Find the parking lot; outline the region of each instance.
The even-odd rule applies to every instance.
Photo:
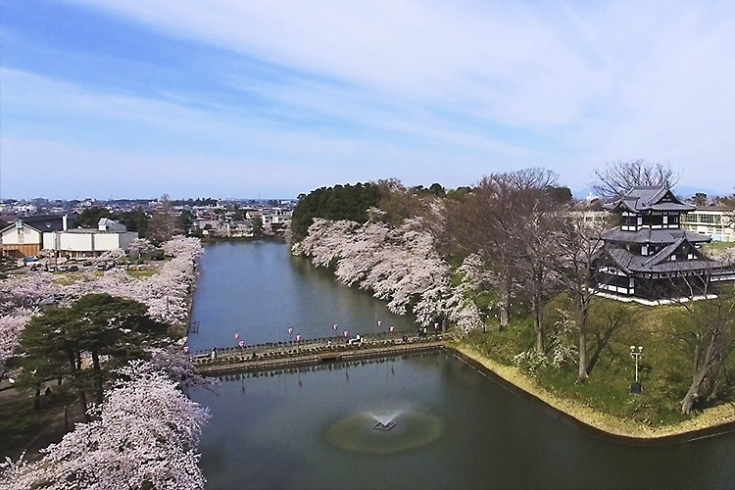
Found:
[[[116,269],[132,271],[139,271],[154,270],[158,268],[158,264],[164,262],[150,261],[144,262],[123,260],[118,261],[83,259],[76,260],[72,259],[42,259],[29,262],[9,272],[12,274],[35,273],[43,272],[58,273],[101,272]]]

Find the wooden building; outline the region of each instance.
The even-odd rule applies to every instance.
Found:
[[[735,269],[726,263],[710,260],[703,256],[700,248],[701,244],[711,241],[711,237],[683,229],[682,216],[696,208],[682,202],[665,186],[638,186],[633,188],[622,198],[606,207],[609,211],[618,215],[620,225],[607,231],[603,236],[604,246],[596,258],[593,281],[598,290],[618,295],[654,300],[703,294],[709,292],[712,287],[722,283],[735,281]]]
[[[17,259],[37,256],[42,248],[44,233],[65,230],[74,225],[74,216],[48,215],[40,215],[20,218],[13,223],[0,231],[2,238],[2,255]]]

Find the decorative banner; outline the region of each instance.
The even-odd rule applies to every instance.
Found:
[[[293,334],[293,328],[288,328],[288,333],[289,335]]]
[[[302,338],[303,337],[299,334],[297,334],[296,339],[297,342],[300,342]]]
[[[349,336],[349,333],[346,329],[343,333],[343,334],[345,338]]]
[[[238,344],[240,348],[243,348],[245,345],[244,341],[242,340],[240,340]]]
[[[434,326],[434,328],[438,330],[439,326],[439,323],[435,323]]]
[[[335,323],[333,326],[333,330],[336,331],[338,328],[338,324]]]
[[[377,325],[379,328],[382,324],[382,321],[380,320],[377,321]]]
[[[392,324],[389,328],[390,332],[393,333],[395,329],[395,328]]]
[[[240,334],[239,333],[235,333],[234,336],[235,339],[238,340],[240,336]]]

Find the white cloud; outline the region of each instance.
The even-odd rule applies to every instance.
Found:
[[[223,82],[266,103],[263,109],[230,107],[214,95],[170,93],[160,100],[105,93],[5,69],[3,97],[11,113],[16,105],[46,114],[50,126],[55,118],[119,121],[128,129],[138,125],[162,136],[161,163],[180,157],[170,147],[180,138],[194,143],[194,153],[203,158],[210,147],[221,168],[279,165],[305,176],[302,180],[325,186],[344,179],[359,180],[395,176],[416,184],[438,180],[450,186],[469,184],[488,172],[525,166],[547,166],[561,174],[561,182],[578,189],[591,178],[591,168],[609,160],[635,158],[667,162],[684,171],[687,183],[727,190],[735,180],[735,166],[730,161],[735,149],[735,93],[730,88],[735,77],[735,7],[729,3],[618,2],[553,4],[484,2],[300,1],[243,2],[236,0],[149,0],[141,3],[120,0],[70,1],[137,21],[164,35],[196,41],[260,60],[290,75],[272,79],[231,67],[211,66]],[[113,153],[112,144],[101,141],[99,149]]]

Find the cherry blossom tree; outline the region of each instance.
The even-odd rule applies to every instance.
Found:
[[[35,488],[53,490],[78,488],[127,490],[147,488],[159,490],[203,489],[205,480],[198,464],[200,455],[196,451],[202,428],[209,417],[208,411],[192,401],[181,392],[176,383],[147,363],[137,361],[120,370],[121,378],[107,394],[103,404],[93,409],[94,421],[78,425],[57,444],[53,444],[42,450],[43,458],[38,462],[29,464],[24,461],[7,461],[0,466],[0,480],[8,490]]]
[[[0,282],[0,359],[3,367],[15,348],[21,331],[33,315],[39,313],[43,304],[56,304],[63,307],[69,306],[86,295],[92,293],[106,293],[113,296],[134,300],[146,305],[150,318],[182,328],[188,320],[188,302],[197,277],[196,260],[204,251],[199,239],[177,236],[163,244],[164,252],[172,258],[164,264],[158,274],[145,278],[134,278],[122,270],[112,269],[99,276],[91,272],[78,274],[72,284],[58,282],[54,274],[43,272],[13,276]]]
[[[98,262],[118,261],[126,257],[125,252],[121,249],[115,249],[103,252],[97,259]]]
[[[167,348],[153,348],[151,361],[134,363],[119,372],[123,377],[105,395],[104,402],[90,413],[96,420],[79,426],[59,443],[43,450],[44,458],[37,463],[29,464],[23,460],[0,463],[0,487],[11,489],[44,488],[52,489],[83,488],[116,489],[199,489],[204,487],[204,479],[197,465],[199,457],[196,450],[202,425],[208,417],[207,412],[185,396],[180,389],[213,384],[197,374],[178,344]],[[149,317],[174,325],[183,325],[188,315],[188,300],[196,281],[196,260],[203,252],[200,240],[191,238],[175,237],[163,245],[165,254],[170,257],[156,275],[142,279],[133,278],[123,271],[113,269],[100,276],[90,273],[80,273],[72,284],[61,284],[49,273],[30,274],[9,278],[0,283],[0,367],[5,375],[7,359],[14,355],[24,328],[45,304],[55,304],[65,310],[89,293],[103,293],[145,304]],[[69,368],[77,368],[77,359],[73,359]]]
[[[381,222],[370,222],[363,224],[345,220],[333,221],[315,218],[298,250],[309,257],[316,266],[335,268],[335,276],[341,283],[370,291],[377,298],[385,300],[389,309],[396,314],[413,313],[420,325],[431,325],[442,317],[455,322],[462,328],[470,328],[478,325],[479,317],[462,295],[452,290],[450,283],[450,269],[437,251],[434,236],[422,217],[406,218],[397,228]]]
[[[11,357],[17,348],[21,333],[30,318],[30,311],[22,309],[18,309],[14,314],[6,315],[0,315],[0,381],[4,379],[7,373],[7,360]]]
[[[201,387],[210,388],[215,388],[219,386],[219,381],[215,378],[206,377],[201,375],[191,361],[183,351],[183,345],[186,341],[186,338],[182,338],[176,345],[165,348],[155,349],[151,350],[152,356],[149,362],[141,365],[141,369],[148,369],[153,373],[165,373],[167,377],[175,382],[184,390]]]
[[[128,250],[131,256],[136,259],[144,255],[149,255],[155,251],[155,247],[148,239],[142,238],[134,238],[128,246]]]

